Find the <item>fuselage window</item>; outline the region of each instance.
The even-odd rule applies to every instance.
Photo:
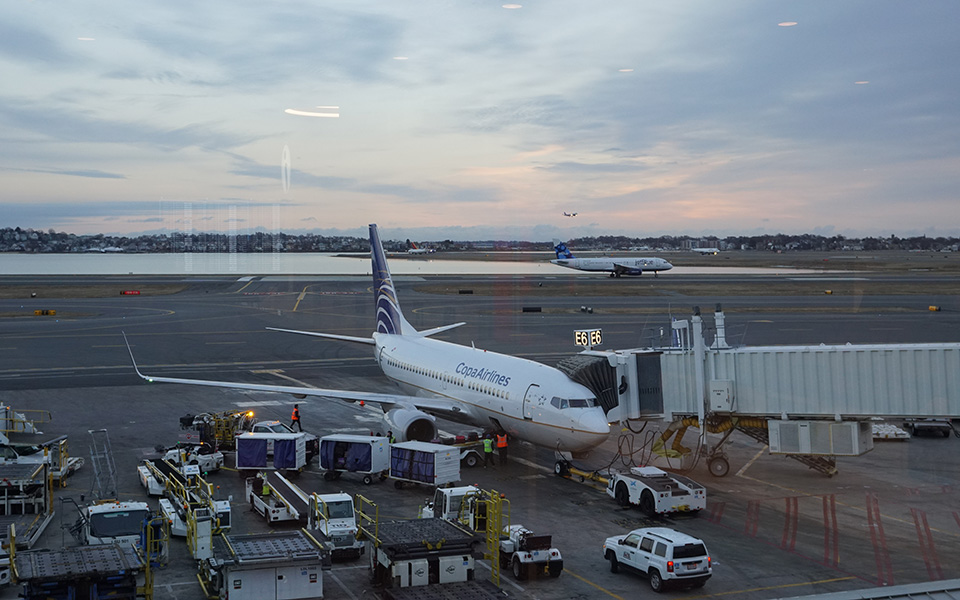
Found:
[[[551,398],[551,404],[557,408],[564,409],[568,408],[569,404],[567,399],[556,397]]]
[[[569,406],[572,408],[588,408],[594,406],[594,400],[591,398],[587,398],[583,399],[569,399]]]

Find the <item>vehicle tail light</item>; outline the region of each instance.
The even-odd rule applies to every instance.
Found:
[[[555,551],[552,551],[551,554],[551,556],[556,556],[559,554]]]
[[[667,565],[667,572],[671,573],[674,572],[674,562],[672,561],[668,561],[666,567]]]
[[[707,557],[708,568],[711,568],[712,564],[712,561],[710,556]]]

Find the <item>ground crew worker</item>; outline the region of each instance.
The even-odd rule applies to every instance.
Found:
[[[387,432],[388,442],[388,443],[392,444],[396,443],[396,439],[392,431],[392,430]]]
[[[491,465],[496,466],[493,458],[493,440],[489,434],[483,439],[484,453],[484,466]]]
[[[292,430],[295,424],[299,431],[302,432],[302,427],[300,421],[300,415],[299,411],[298,404],[295,404],[293,410],[291,418],[292,418],[291,429]]]
[[[497,437],[496,442],[501,465],[506,465],[507,461],[508,449],[507,433],[504,431],[497,433]]]
[[[262,479],[261,493],[261,497],[265,498],[269,496],[271,492],[271,490],[267,480],[266,474],[263,474]]]

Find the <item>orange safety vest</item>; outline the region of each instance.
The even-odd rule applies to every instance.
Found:
[[[507,436],[506,434],[502,435],[498,434],[497,437],[497,446],[498,448],[502,448],[507,447]]]
[[[300,417],[298,408],[294,408],[293,410],[291,419],[294,421],[298,421]]]

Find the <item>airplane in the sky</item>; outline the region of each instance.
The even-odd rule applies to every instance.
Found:
[[[429,248],[422,248],[418,247],[416,243],[410,242],[412,247],[406,251],[409,254],[424,254],[433,253],[435,249]]]
[[[374,347],[374,358],[386,377],[398,384],[402,392],[383,393],[161,377],[142,374],[130,352],[137,375],[150,382],[178,383],[291,394],[298,398],[312,396],[378,404],[384,413],[385,427],[394,432],[399,440],[430,441],[438,436],[437,417],[477,427],[505,431],[515,439],[581,456],[607,439],[610,429],[605,413],[592,392],[557,369],[531,360],[434,339],[430,336],[458,327],[462,322],[421,331],[416,330],[403,318],[376,225],[369,225],[377,328],[369,338],[327,333],[268,328],[273,330],[366,344]]]
[[[720,252],[719,248],[713,247],[698,247],[696,248],[691,248],[692,251],[698,252],[702,255],[715,255]]]
[[[656,257],[607,257],[575,258],[563,241],[553,240],[556,259],[549,261],[559,266],[586,271],[609,272],[611,277],[620,277],[624,275],[631,275],[638,276],[645,272],[653,272],[656,278],[658,271],[664,271],[672,269],[672,264],[662,258]]]
[[[578,212],[568,213],[564,211],[563,214],[566,217],[574,217],[578,215]]]

